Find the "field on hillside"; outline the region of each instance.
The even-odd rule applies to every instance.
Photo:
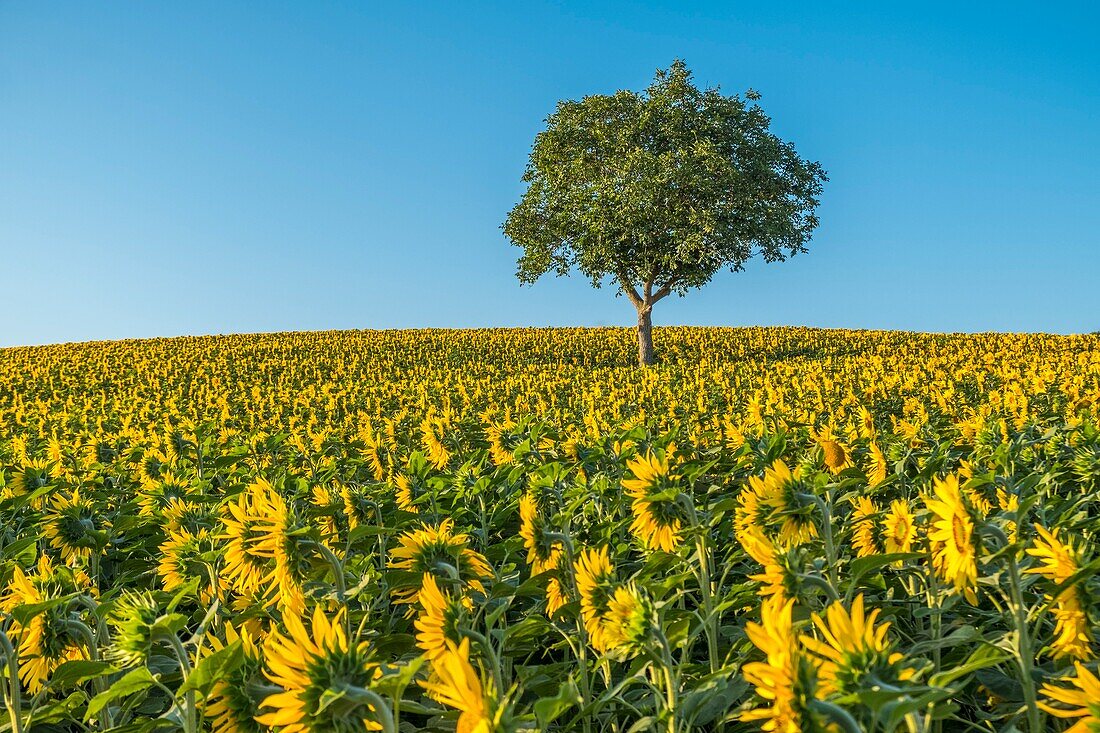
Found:
[[[1100,684],[1094,662],[1100,625],[1100,556],[1091,549],[1100,525],[1100,336],[942,335],[774,328],[657,328],[658,367],[639,370],[633,332],[617,329],[403,331],[251,335],[0,349],[0,656],[4,730],[247,731],[646,731],[979,731],[1100,730]]]

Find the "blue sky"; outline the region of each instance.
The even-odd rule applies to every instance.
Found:
[[[656,324],[783,324],[949,331],[1013,330],[1090,331],[1100,327],[1100,58],[1095,38],[1100,16],[1089,4],[707,3],[247,3],[190,1],[182,4],[0,2],[0,345],[164,335],[339,328],[632,324],[630,303],[575,276],[519,287],[514,275],[516,251],[498,227],[522,191],[521,175],[532,139],[558,99],[646,86],[656,68],[684,57],[701,84],[760,91],[776,131],[830,172],[811,252],[781,265],[752,261],[744,273],[720,275],[708,288],[657,306]]]

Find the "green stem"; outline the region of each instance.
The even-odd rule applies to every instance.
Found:
[[[169,633],[162,636],[172,648],[179,662],[185,683],[192,673],[192,667],[187,653],[178,637],[174,634]],[[184,733],[197,733],[197,725],[196,702],[194,690],[189,690],[185,695],[185,712]]]
[[[8,665],[8,682],[4,690],[4,699],[5,705],[8,709],[11,722],[12,733],[22,733],[22,723],[21,710],[22,706],[18,657],[8,635],[0,629],[0,645]]]
[[[710,557],[706,544],[704,534],[692,501],[685,495],[681,494],[682,503],[687,508],[696,536],[696,551],[698,563],[699,582],[705,616],[704,621],[704,632],[707,643],[710,672],[716,672],[718,667],[718,657],[717,634],[718,620],[713,611],[713,592],[710,568]]]
[[[1041,729],[1041,719],[1037,701],[1035,682],[1031,672],[1034,660],[1027,618],[1027,612],[1023,599],[1019,573],[1015,553],[1009,553],[1008,560],[1011,598],[1016,629],[1016,654],[1022,676],[1021,680],[1027,712],[1029,732],[1038,733]]]

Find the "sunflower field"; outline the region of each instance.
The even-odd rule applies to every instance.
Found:
[[[661,328],[655,333],[662,363],[648,370],[634,367],[634,333],[624,329],[369,331],[200,337],[0,349],[0,731],[286,731],[568,731],[622,733],[697,731],[1100,731],[1100,551],[1100,336],[949,335],[786,328]]]

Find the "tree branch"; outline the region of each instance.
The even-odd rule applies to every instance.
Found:
[[[658,289],[652,296],[650,300],[651,303],[655,303],[667,296],[671,293],[677,279],[673,277]]]
[[[640,308],[643,304],[642,298],[635,287],[631,284],[624,272],[620,272],[618,276],[621,288],[624,293],[636,308]]]

